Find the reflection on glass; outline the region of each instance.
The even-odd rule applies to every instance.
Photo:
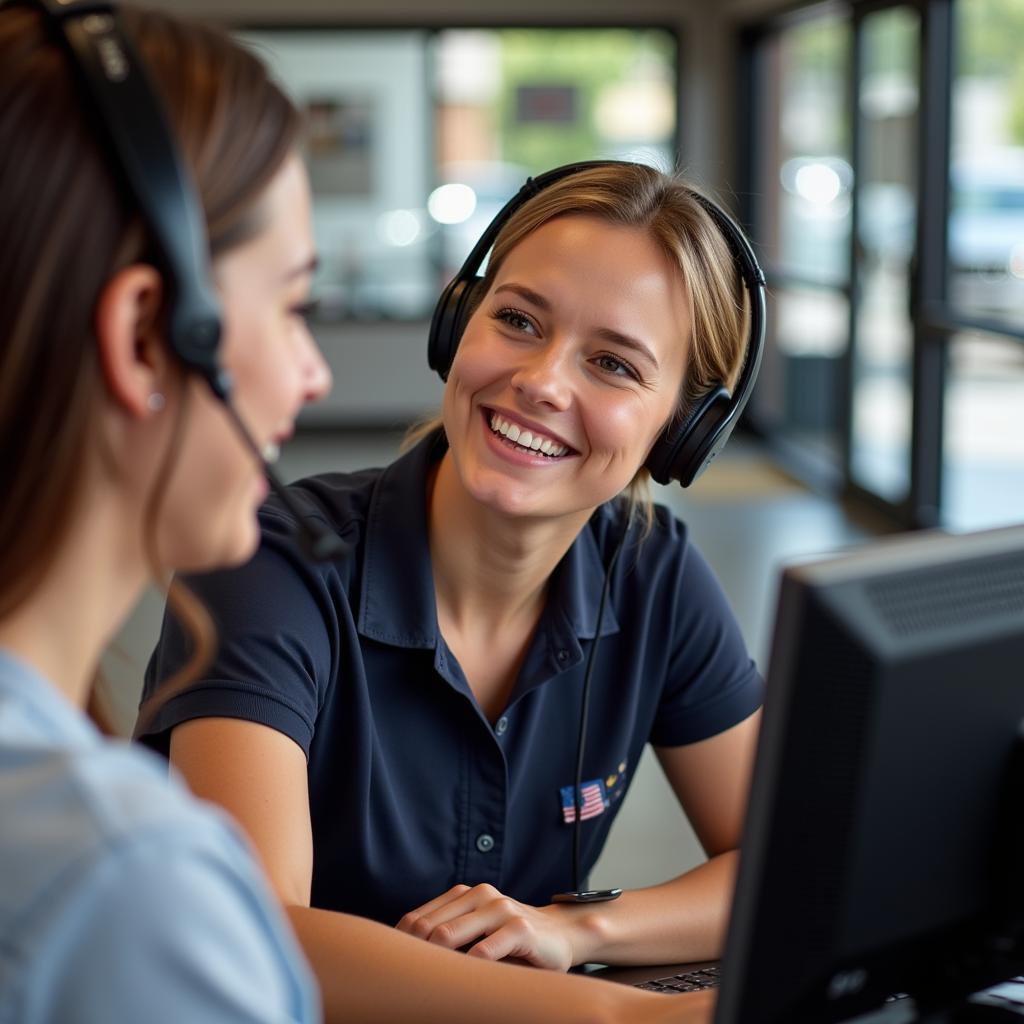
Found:
[[[458,186],[473,197],[461,217],[438,217],[443,277],[453,274],[491,219],[530,175],[573,161],[600,158],[638,160],[667,170],[673,168],[676,130],[675,39],[662,30],[590,29],[442,30],[434,39],[436,154],[438,192]]]
[[[847,107],[847,74],[850,31],[848,20],[825,15],[784,30],[762,43],[758,56],[758,123],[768,125],[768,143],[759,155],[756,217],[759,243],[763,246],[769,265],[789,275],[815,281],[842,284],[848,276],[852,175],[850,163],[850,124]]]
[[[865,17],[862,26],[862,62],[858,71],[860,144],[858,156],[857,237],[858,299],[856,309],[853,361],[851,473],[861,486],[894,502],[901,502],[909,493],[912,407],[911,360],[913,329],[909,314],[910,261],[914,245],[916,216],[919,14],[908,7],[896,7]]]
[[[440,289],[498,209],[529,175],[569,161],[602,157],[645,160],[668,169],[674,164],[676,123],[676,43],[670,32],[644,29],[528,29],[430,32],[415,30],[370,31],[321,29],[241,31],[240,38],[256,48],[307,118],[306,152],[314,194],[314,225],[321,264],[315,283],[319,319],[416,319],[429,316]]]
[[[1024,5],[1018,0],[960,0],[956,5],[956,68],[953,87],[952,149],[948,235],[949,298],[961,313],[1000,320],[1017,327],[1024,326],[1024,73],[1020,58],[1024,27]]]
[[[767,343],[757,384],[752,400],[752,409],[763,423],[779,435],[799,445],[802,451],[831,465],[838,463],[841,431],[840,370],[847,343],[849,306],[844,293],[832,289],[791,287],[771,290],[769,295]]]
[[[946,526],[964,530],[1024,522],[1024,343],[965,334],[955,336],[950,345],[944,412],[943,514]]]
[[[326,29],[314,31],[263,31],[239,33],[242,39],[257,50],[307,119],[306,154],[314,195],[313,219],[320,264],[314,283],[319,320],[399,318],[418,318],[428,314],[438,293],[430,244],[431,222],[424,209],[432,178],[426,150],[431,112],[427,92],[426,33],[419,31],[364,32]]]

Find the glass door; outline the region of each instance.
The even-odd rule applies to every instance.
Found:
[[[917,8],[901,5],[871,11],[859,18],[856,30],[856,79],[853,304],[851,323],[850,405],[848,478],[854,486],[897,508],[909,500],[911,489],[914,329],[912,303],[916,257],[921,21]]]

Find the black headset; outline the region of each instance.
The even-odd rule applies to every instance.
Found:
[[[692,196],[709,215],[723,235],[750,299],[750,327],[743,365],[732,393],[722,383],[708,391],[680,420],[672,422],[656,440],[645,465],[658,483],[680,482],[684,487],[693,482],[722,450],[751,395],[762,358],[765,335],[765,277],[746,237],[730,216],[708,198],[693,190]],[[553,183],[588,169],[612,166],[632,166],[625,161],[583,161],[562,166],[530,178],[496,215],[442,294],[433,313],[428,342],[428,363],[443,379],[447,379],[466,323],[479,301],[483,280],[479,271],[501,230],[517,210]]]
[[[340,539],[303,514],[265,459],[231,402],[232,381],[219,361],[222,326],[221,307],[210,279],[207,233],[198,196],[162,104],[139,55],[120,24],[117,5],[107,0],[8,0],[3,6],[25,5],[43,13],[52,37],[64,47],[95,121],[97,132],[105,137],[111,166],[133,198],[159,253],[168,306],[167,342],[184,367],[206,381],[247,445],[262,464],[269,484],[295,520],[299,539],[305,552],[314,559],[331,559],[348,549]]]

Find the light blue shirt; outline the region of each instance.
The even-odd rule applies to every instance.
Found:
[[[319,1004],[308,968],[246,845],[225,817],[192,798],[159,758],[125,743],[108,741],[40,675],[0,649],[0,1024],[67,1024],[78,1021],[182,1024],[186,1022],[305,1022],[319,1020]]]

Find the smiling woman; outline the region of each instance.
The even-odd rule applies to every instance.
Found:
[[[566,1019],[587,1008],[577,990],[531,1015],[513,998],[476,1005],[478,960],[514,960],[560,971],[591,960],[618,963],[682,962],[716,957],[724,931],[762,687],[720,588],[679,521],[655,507],[646,528],[618,496],[646,476],[645,462],[657,440],[703,398],[733,385],[744,359],[748,313],[744,284],[727,242],[699,198],[683,183],[638,165],[608,164],[565,176],[525,201],[502,227],[447,366],[443,421],[385,470],[316,476],[293,486],[295,496],[348,542],[350,554],[330,565],[310,568],[297,556],[285,511],[272,500],[263,512],[264,545],[247,567],[190,581],[215,611],[222,639],[217,660],[201,684],[169,701],[146,730],[146,741],[169,754],[197,792],[228,807],[248,828],[323,983],[329,1017],[381,1015],[338,980],[338,967],[364,939],[353,913],[399,927],[373,944],[376,961],[408,977],[408,935],[423,950],[469,951],[440,962],[453,1001],[419,1012],[421,1020],[481,1020]],[[582,876],[594,865],[646,744],[655,744],[665,772],[708,853],[707,864],[662,884],[596,905],[552,901],[570,887],[577,812]],[[180,630],[169,615],[149,671],[151,681],[174,669],[186,654]],[[577,798],[576,740],[586,677],[590,676],[585,755]],[[643,1003],[628,1018],[643,1020]]]

